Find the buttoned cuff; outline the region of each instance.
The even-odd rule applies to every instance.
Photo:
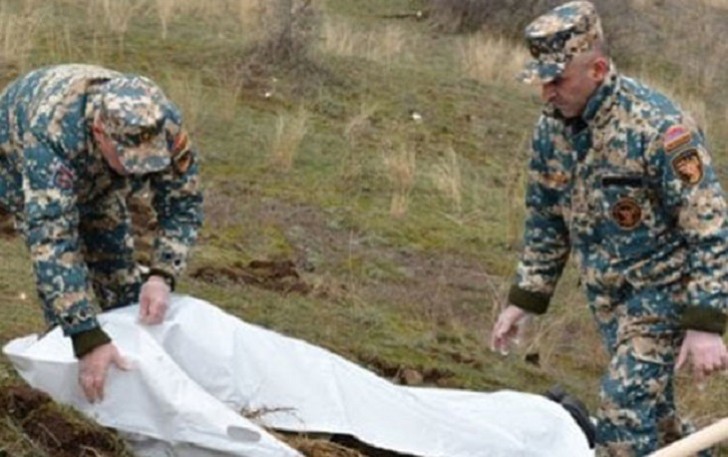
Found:
[[[695,330],[714,333],[722,335],[725,331],[728,318],[725,313],[713,308],[699,307],[692,306],[686,309],[681,319],[681,326],[687,330]]]
[[[544,314],[547,310],[550,303],[551,295],[543,293],[529,291],[521,288],[514,284],[511,287],[508,296],[508,302],[526,311],[536,314]]]
[[[70,336],[73,344],[74,353],[77,358],[81,358],[82,357],[101,345],[111,342],[111,338],[99,327],[95,327],[95,328],[77,333]]]

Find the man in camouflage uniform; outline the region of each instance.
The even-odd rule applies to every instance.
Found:
[[[697,380],[728,367],[728,354],[722,336],[726,326],[728,255],[726,204],[701,132],[692,119],[667,97],[619,73],[606,54],[599,18],[591,2],[580,1],[564,4],[532,22],[525,30],[533,60],[520,76],[525,82],[539,84],[546,105],[534,132],[526,200],[527,210],[524,245],[508,304],[499,316],[493,330],[491,344],[494,349],[505,350],[529,314],[544,314],[570,252],[574,253],[588,300],[611,358],[608,371],[603,379],[597,429],[597,454],[617,456],[645,455],[687,432],[675,411],[673,370],[690,360]]]
[[[101,399],[107,370],[112,363],[124,369],[126,363],[97,321],[92,305],[94,298],[103,310],[140,302],[140,321],[155,325],[163,320],[175,279],[185,267],[188,250],[195,240],[202,219],[197,156],[183,128],[180,112],[153,82],[142,76],[123,74],[98,67],[83,65],[62,65],[35,70],[11,83],[0,96],[0,206],[14,214],[28,245],[47,322],[51,325],[59,325],[72,341],[75,354],[80,360],[79,381],[88,399],[93,402]],[[148,185],[153,195],[152,201],[159,223],[150,270],[143,278],[133,258],[134,247],[127,201],[129,195]]]

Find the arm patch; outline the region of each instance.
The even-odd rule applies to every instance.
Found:
[[[665,133],[663,141],[665,153],[669,154],[686,144],[690,143],[692,140],[692,135],[689,129],[683,125],[674,125],[669,127]]]

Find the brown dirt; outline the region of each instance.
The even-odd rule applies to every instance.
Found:
[[[49,456],[60,457],[91,457],[131,455],[124,451],[124,445],[114,433],[80,418],[74,419],[72,415],[55,405],[49,396],[42,392],[25,386],[6,386],[0,389],[0,417],[5,417],[10,421]]]
[[[454,373],[447,369],[435,368],[413,367],[390,363],[378,357],[359,353],[356,357],[359,362],[378,374],[383,377],[387,378],[393,382],[404,385],[431,385],[443,387],[452,387],[452,380]]]
[[[287,294],[291,292],[296,292],[305,295],[311,291],[311,287],[302,280],[293,262],[289,260],[277,261],[265,261],[255,260],[245,265],[239,262],[234,263],[232,267],[201,266],[191,273],[191,277],[211,283],[216,283],[222,279],[234,283],[250,285]]]

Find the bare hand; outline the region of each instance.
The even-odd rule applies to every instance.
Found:
[[[680,370],[690,359],[692,366],[694,379],[699,386],[703,385],[707,377],[713,373],[728,369],[728,351],[721,335],[713,333],[693,330],[688,330],[682,344],[676,365],[676,370]]]
[[[103,400],[104,394],[104,386],[108,370],[111,364],[115,365],[119,368],[125,370],[130,369],[130,365],[127,360],[122,357],[113,343],[106,343],[94,349],[79,360],[79,383],[83,390],[88,401],[92,403]]]
[[[499,315],[492,332],[490,345],[492,351],[497,351],[504,355],[508,353],[510,346],[517,341],[518,336],[522,333],[530,315],[528,312],[514,305],[508,305]]]
[[[141,289],[140,296],[140,312],[139,316],[141,323],[149,325],[156,325],[161,323],[164,319],[170,300],[170,288],[163,278],[156,276],[150,276]]]

